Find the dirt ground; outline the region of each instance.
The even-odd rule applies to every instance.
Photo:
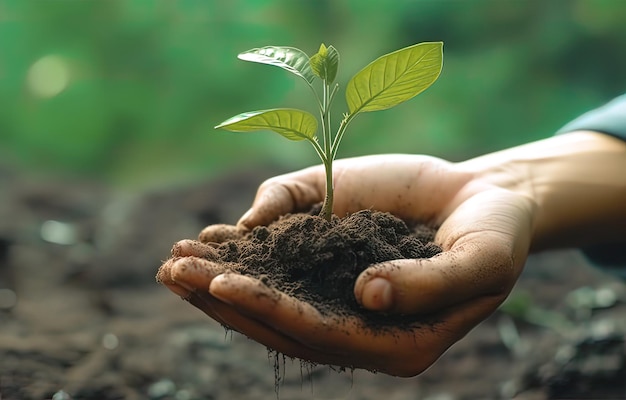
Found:
[[[155,282],[154,274],[176,240],[195,237],[204,225],[221,222],[233,223],[251,202],[258,184],[276,171],[265,169],[235,173],[201,184],[139,194],[120,193],[94,183],[35,178],[6,167],[0,169],[0,399],[175,399],[300,399],[416,399],[439,400],[483,399],[626,399],[626,286],[620,281],[591,267],[577,251],[569,250],[533,255],[508,303],[445,354],[434,366],[416,378],[396,378],[359,370],[338,372],[323,366],[311,367],[268,353],[264,347],[235,333],[226,333],[223,328]],[[274,366],[278,362],[278,394]]]

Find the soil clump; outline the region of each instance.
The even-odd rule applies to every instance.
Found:
[[[257,278],[267,285],[315,306],[322,314],[344,316],[357,316],[370,326],[396,325],[400,322],[414,322],[415,316],[384,315],[379,312],[370,312],[359,305],[354,297],[353,286],[359,274],[373,264],[399,259],[429,258],[441,252],[441,248],[432,241],[437,230],[418,223],[408,224],[389,213],[367,210],[363,210],[343,218],[333,217],[331,221],[309,214],[289,214],[267,226],[257,226],[242,239],[228,241],[217,245],[218,262],[226,263],[239,273]]]

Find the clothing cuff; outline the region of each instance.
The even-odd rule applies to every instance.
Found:
[[[598,108],[588,112],[575,119],[558,130],[556,134],[560,134],[580,130],[589,130],[604,133],[621,139],[626,141],[626,94],[614,99],[608,103]]]

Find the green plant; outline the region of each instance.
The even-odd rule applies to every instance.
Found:
[[[223,122],[215,127],[235,132],[247,132],[261,130],[271,130],[293,141],[308,140],[313,146],[325,166],[326,180],[326,195],[320,214],[327,220],[331,219],[333,203],[333,163],[340,143],[348,125],[359,113],[389,109],[412,98],[432,85],[440,74],[442,68],[443,42],[426,42],[410,46],[385,55],[372,62],[351,78],[346,87],[345,94],[348,109],[333,136],[332,132],[330,108],[340,85],[333,83],[336,77],[339,63],[339,52],[332,46],[321,45],[317,53],[310,57],[298,48],[269,46],[250,50],[239,54],[238,59],[277,66],[290,72],[305,80],[317,99],[322,127],[322,143],[317,139],[318,121],[314,115],[302,110],[287,108],[270,109],[241,113]],[[322,91],[320,96],[314,85],[316,77],[322,80]]]

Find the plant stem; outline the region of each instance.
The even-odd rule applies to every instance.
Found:
[[[326,193],[324,201],[322,208],[319,215],[328,221],[331,221],[332,215],[333,200],[334,196],[333,190],[332,161],[333,160],[329,160],[325,165],[326,185]]]
[[[324,218],[329,221],[332,219],[333,200],[334,197],[333,192],[333,170],[332,165],[333,161],[332,157],[333,147],[331,131],[330,111],[331,95],[330,86],[324,79],[323,90],[322,115],[321,113],[322,124],[325,160],[323,160],[326,178],[326,190],[324,202],[320,214]]]
[[[335,158],[338,148],[347,127],[352,120],[357,114],[350,114],[345,116],[345,117],[341,122],[331,147],[331,153],[326,155],[332,162]]]

